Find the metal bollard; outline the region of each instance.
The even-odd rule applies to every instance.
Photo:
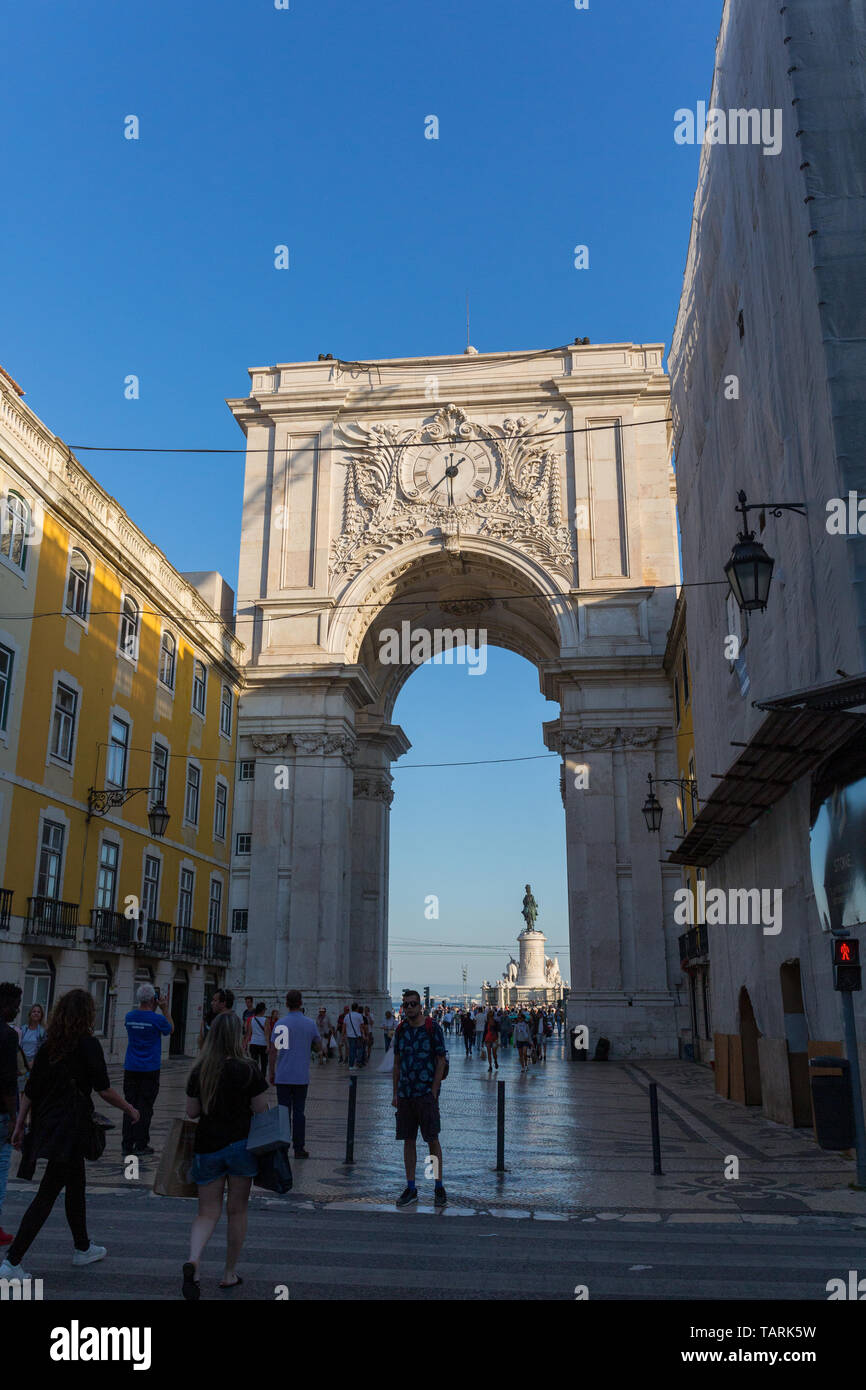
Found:
[[[649,1091],[653,1155],[653,1175],[662,1175],[660,1141],[657,1083],[649,1082]]]
[[[347,1119],[346,1146],[345,1164],[354,1164],[354,1142],[357,1092],[357,1076],[353,1075],[349,1077],[349,1099]]]
[[[496,1172],[505,1172],[505,1083],[502,1079],[497,1081],[497,1141]]]

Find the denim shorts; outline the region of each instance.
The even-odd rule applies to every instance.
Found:
[[[215,1152],[195,1154],[190,1168],[189,1179],[199,1186],[206,1185],[226,1175],[251,1178],[256,1176],[258,1169],[257,1156],[246,1149],[247,1139],[241,1139]]]

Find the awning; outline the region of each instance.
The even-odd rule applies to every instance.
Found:
[[[857,740],[861,758],[866,747],[866,716],[817,708],[779,708],[781,700],[771,702],[775,706],[704,804],[689,831],[665,862],[701,868],[712,864],[730,848],[761,815],[782,799],[793,785],[829,759],[852,740]],[[828,691],[827,699],[832,687],[823,687],[782,700],[797,699],[801,705],[810,704],[814,693]]]

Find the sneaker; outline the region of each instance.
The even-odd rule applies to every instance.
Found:
[[[74,1266],[82,1266],[102,1260],[107,1254],[107,1248],[96,1245],[92,1241],[86,1251],[74,1250],[72,1262]]]
[[[23,1269],[21,1265],[16,1266],[12,1264],[6,1259],[0,1265],[0,1277],[5,1278],[12,1278],[22,1280],[27,1280],[31,1279],[31,1275]]]
[[[14,1238],[12,1234],[5,1232],[0,1226],[0,1246],[11,1244]]]
[[[434,1207],[444,1207],[447,1203],[447,1193],[443,1186],[435,1189],[434,1194]]]
[[[294,1149],[294,1157],[297,1159],[305,1159],[310,1157],[309,1152],[305,1149]]]
[[[411,1189],[407,1186],[397,1200],[395,1205],[399,1208],[406,1207],[418,1203],[418,1195],[417,1188]]]

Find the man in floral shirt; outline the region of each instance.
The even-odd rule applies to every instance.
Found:
[[[438,1098],[446,1061],[446,1051],[442,1028],[431,1019],[424,1019],[418,990],[406,990],[403,995],[403,1019],[394,1037],[393,1096],[392,1103],[396,1110],[396,1138],[403,1141],[407,1186],[396,1202],[398,1208],[418,1203],[418,1195],[415,1181],[416,1163],[416,1137],[420,1125],[422,1139],[428,1144],[435,1183],[434,1206],[443,1207],[448,1200],[442,1180],[442,1150],[439,1142],[440,1120]]]

